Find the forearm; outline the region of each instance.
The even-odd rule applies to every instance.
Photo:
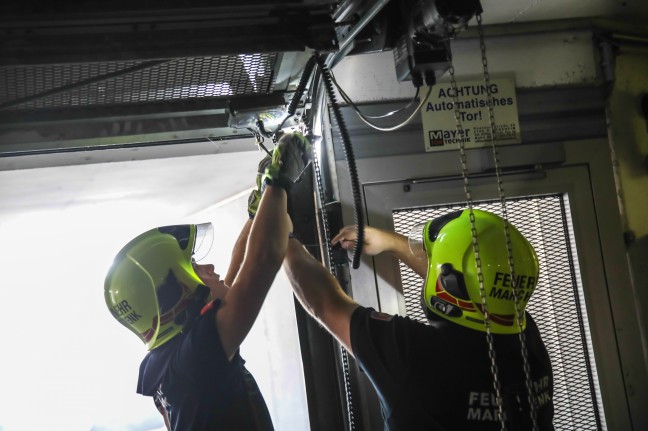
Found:
[[[237,239],[233,249],[230,264],[225,277],[224,281],[227,286],[231,286],[235,279],[241,267],[245,254],[245,250],[253,220],[248,219],[244,225]]]
[[[308,313],[315,317],[319,314],[318,310],[321,310],[323,304],[328,293],[327,289],[318,288],[316,283],[330,275],[304,248],[298,240],[290,239],[283,266],[297,298]]]
[[[328,330],[349,352],[353,354],[350,338],[350,326],[351,318],[358,304],[345,294],[337,281],[325,267],[311,256],[296,239],[290,239],[284,262],[284,267],[298,299],[306,311]]]
[[[425,277],[427,273],[427,258],[423,252],[415,254],[410,250],[408,238],[406,236],[390,231],[381,230],[386,246],[385,250],[401,261],[413,270],[420,276]]]
[[[307,252],[298,240],[290,239],[284,263],[284,268],[293,288],[295,295],[308,313],[326,325],[327,313],[342,308],[350,306],[354,308],[358,305],[343,292],[337,281],[327,269]]]
[[[274,186],[267,186],[260,203],[257,214],[252,223],[247,246],[245,260],[258,264],[274,264],[278,269],[283,261],[288,239],[288,235],[292,227],[290,219],[286,212],[287,195],[284,189]]]
[[[411,268],[422,277],[425,277],[427,272],[427,258],[424,251],[417,251],[417,254],[413,254],[409,246],[409,242],[407,237],[389,230],[385,230],[369,226],[365,226],[365,234],[363,247],[363,251],[366,255],[373,256],[386,252],[391,254]],[[343,249],[350,250],[356,246],[357,236],[357,227],[353,225],[348,225],[341,229],[338,233],[332,240],[332,244],[339,244]]]
[[[230,359],[247,335],[257,316],[269,289],[272,284],[277,272],[281,267],[284,257],[291,223],[286,211],[286,192],[279,187],[268,186],[265,190],[255,217],[251,225],[244,257],[238,273],[223,300],[221,307],[216,315],[216,323],[219,330],[222,346]]]

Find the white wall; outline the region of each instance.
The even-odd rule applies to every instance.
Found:
[[[78,431],[157,430],[164,426],[151,399],[135,393],[139,364],[146,353],[144,344],[111,317],[104,302],[103,281],[114,255],[128,241],[138,234],[154,227],[168,224],[213,222],[215,239],[211,257],[221,275],[225,273],[234,241],[247,217],[246,205],[248,193],[253,185],[260,154],[252,153],[221,154],[127,162],[7,171],[0,171],[0,328],[0,431]],[[292,294],[284,275],[279,274],[262,312],[241,350],[267,401],[277,430],[309,429],[300,353],[297,339]],[[230,196],[213,207],[217,196]]]

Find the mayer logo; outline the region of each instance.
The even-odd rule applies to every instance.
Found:
[[[429,132],[430,147],[439,146],[443,146],[444,144],[444,136],[443,130],[433,130]]]

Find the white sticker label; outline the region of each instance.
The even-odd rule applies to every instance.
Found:
[[[456,86],[457,98],[457,107],[456,114],[463,129],[458,131],[455,116],[454,90],[449,82],[436,84],[421,109],[425,145],[426,151],[453,150],[459,148],[459,144],[463,142],[465,148],[483,147],[491,144],[491,126],[489,116],[489,99],[486,84],[482,81],[458,81]],[[493,108],[496,144],[516,144],[521,142],[515,85],[514,79],[492,79],[489,86]]]

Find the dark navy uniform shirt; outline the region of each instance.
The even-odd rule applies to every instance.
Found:
[[[173,431],[224,431],[273,430],[267,407],[253,377],[244,366],[244,361],[237,352],[230,362],[226,357],[215,322],[215,316],[220,304],[217,300],[206,308],[189,329],[161,346],[149,352],[140,365],[139,378],[137,392],[143,395],[157,397],[166,408]]]
[[[370,308],[360,307],[352,315],[350,332],[352,351],[360,367],[372,382],[379,396],[386,430],[397,431],[438,430],[501,430],[486,337],[485,333],[442,320],[427,325],[409,318],[379,313]],[[519,335],[493,335],[507,430],[532,430]],[[536,326],[527,313],[526,339],[539,430],[553,430],[553,379],[549,357]]]

